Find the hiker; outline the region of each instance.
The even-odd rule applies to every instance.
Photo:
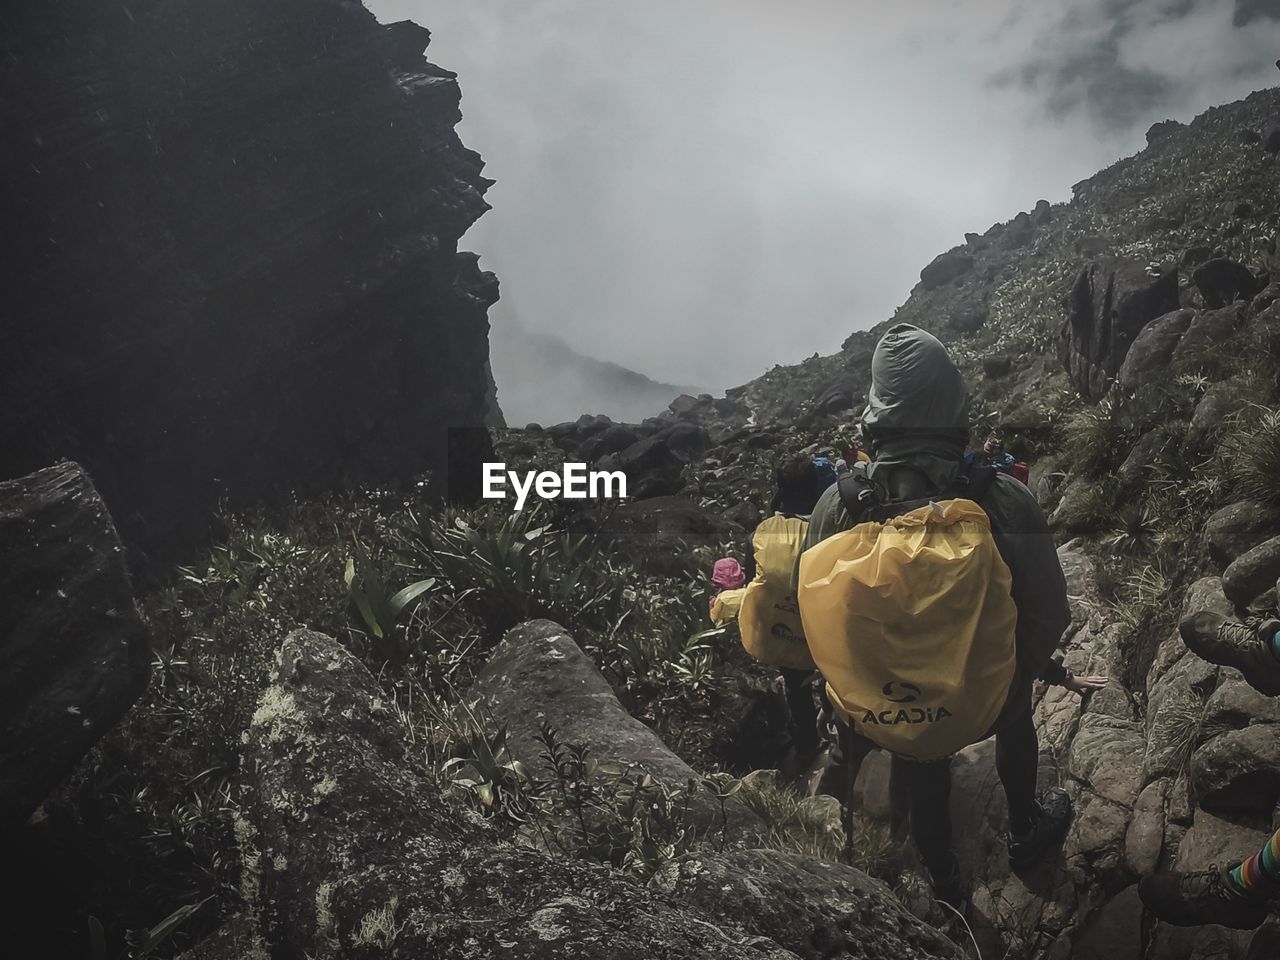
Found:
[[[838,470],[831,458],[824,456],[818,456],[812,460],[816,481],[816,489],[819,494],[838,480]]]
[[[1246,860],[1225,866],[1186,872],[1165,869],[1145,877],[1139,883],[1138,893],[1145,907],[1161,920],[1181,927],[1216,924],[1237,929],[1254,929],[1269,917],[1269,905],[1280,893],[1280,831],[1276,831],[1257,853]],[[1184,619],[1179,629],[1187,648],[1209,662],[1238,669],[1253,688],[1270,696],[1280,695],[1280,620],[1273,618],[1253,618],[1240,622],[1206,610]]]
[[[791,576],[804,542],[810,514],[823,489],[815,461],[803,452],[788,460],[776,472],[777,489],[772,504],[773,515],[763,520],[753,532],[746,573],[751,580],[743,590],[738,612],[739,634],[744,647],[755,659],[779,668],[790,714],[791,752],[787,766],[803,771],[819,754],[823,745],[815,699],[815,667],[805,642]]]
[[[1029,466],[1026,462],[1017,459],[1010,453],[1005,452],[1003,441],[997,435],[991,434],[984,442],[981,455],[970,453],[965,456],[967,462],[986,465],[1008,474],[1026,485],[1029,480]]]
[[[996,434],[991,434],[985,440],[980,454],[976,453],[966,454],[965,458],[967,462],[990,466],[1002,472],[1007,473],[1011,472],[1015,462],[1014,456],[1005,452],[1002,440]]]
[[[1069,796],[1057,787],[1036,796],[1038,746],[1031,697],[1033,679],[1064,685],[1082,695],[1107,683],[1103,677],[1078,678],[1051,658],[1070,619],[1065,580],[1043,512],[1026,487],[990,468],[965,462],[970,397],[958,370],[937,338],[908,324],[894,325],[875,348],[864,425],[875,444],[876,460],[855,465],[850,475],[824,494],[813,511],[796,580],[804,630],[838,716],[851,776],[872,742],[892,752],[894,773],[907,797],[911,835],[940,899],[962,907],[968,896],[952,847],[949,809],[950,757],[964,747],[995,734],[997,770],[1009,804],[1009,863],[1019,871],[1040,861],[1063,840],[1072,815]],[[915,552],[927,539],[941,544],[939,552]]]
[[[712,580],[713,592],[709,602],[710,617],[715,626],[720,627],[737,618],[739,611],[746,581],[745,571],[737,559],[730,557],[725,557],[716,561],[713,567]]]

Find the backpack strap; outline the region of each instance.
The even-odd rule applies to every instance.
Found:
[[[865,471],[855,470],[837,480],[838,494],[843,506],[850,516],[856,520],[870,509],[880,505],[880,496],[877,486],[866,476]]]
[[[952,488],[944,495],[936,499],[942,499],[962,497],[973,501],[981,506],[984,499],[994,484],[999,471],[995,467],[978,465],[967,461],[958,472],[953,482]]]

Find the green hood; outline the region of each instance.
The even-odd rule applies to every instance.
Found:
[[[872,360],[872,382],[863,420],[870,433],[880,445],[908,440],[964,445],[968,440],[970,398],[962,377],[941,342],[927,332],[903,322],[892,326],[877,343]]]

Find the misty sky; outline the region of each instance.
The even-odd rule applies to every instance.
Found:
[[[501,351],[502,329],[513,321],[560,336],[582,353],[618,362],[660,380],[717,391],[816,352],[831,353],[849,332],[888,318],[935,254],[1037,202],[1070,198],[1070,185],[1142,146],[1148,125],[1169,116],[1186,121],[1208,107],[1280,81],[1280,0],[933,0],[893,5],[867,0],[645,0],[368,0],[380,20],[414,19],[432,30],[431,60],[459,73],[463,96],[462,138],[487,159],[492,209],[464,240],[502,280],[502,301],[492,309],[498,386],[529,373]]]

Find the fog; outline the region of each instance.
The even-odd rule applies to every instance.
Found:
[[[492,209],[465,238],[502,280],[502,300],[491,311],[498,395],[511,421],[561,418],[554,387],[503,338],[516,325],[565,340],[576,352],[622,365],[660,381],[717,391],[816,352],[833,352],[847,334],[889,317],[935,254],[1043,199],[1067,200],[1071,184],[1141,147],[1149,124],[1170,117],[1180,120],[1279,81],[1280,0],[979,0],[890,5],[868,0],[590,2],[586,0],[370,0],[380,20],[414,19],[433,30],[430,59],[459,73],[463,94],[461,135],[488,163]],[[616,398],[602,394],[594,407],[608,413]]]

